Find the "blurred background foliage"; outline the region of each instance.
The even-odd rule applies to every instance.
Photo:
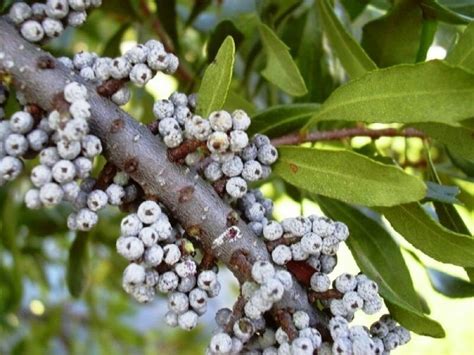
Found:
[[[75,235],[66,229],[67,206],[30,212],[21,202],[28,183],[26,177],[0,190],[0,353],[24,354],[101,353],[193,354],[202,352],[214,326],[211,309],[201,326],[190,333],[165,328],[161,319],[165,311],[164,299],[145,306],[137,305],[121,290],[121,273],[126,264],[114,251],[122,214],[112,209],[105,210],[98,226],[90,235]],[[58,56],[71,56],[81,50],[94,51],[104,56],[118,56],[134,44],[153,38],[162,40],[181,59],[181,66],[175,78],[159,73],[145,88],[133,88],[133,100],[124,108],[144,124],[152,119],[151,108],[155,100],[168,97],[175,89],[189,93],[197,91],[204,72],[227,35],[232,35],[236,44],[236,58],[233,78],[225,109],[243,108],[252,115],[272,106],[291,103],[322,103],[333,90],[349,79],[323,33],[320,11],[313,1],[293,0],[103,0],[103,6],[91,13],[86,25],[78,29],[69,29],[59,38],[48,44],[47,49]],[[474,16],[474,2],[470,0],[423,1],[428,5],[421,15],[419,1],[357,0],[342,0],[336,3],[335,12],[347,31],[356,38],[379,68],[405,62],[416,62],[444,57],[465,27],[465,16]],[[396,352],[400,354],[472,354],[474,347],[474,306],[472,300],[474,289],[462,268],[440,263],[416,250],[385,224],[391,236],[399,243],[425,310],[445,327],[446,339],[436,339],[414,335],[411,343]],[[436,141],[425,144],[420,139],[398,137],[381,139],[357,138],[313,145],[317,147],[344,147],[369,156],[396,163],[412,174],[455,189],[455,204],[444,204],[465,234],[472,235],[474,228],[474,162],[459,157],[456,151],[450,151]],[[260,21],[270,26],[287,46],[303,77],[308,91],[304,96],[293,98],[265,80],[260,73],[265,66],[266,59],[257,27]],[[276,178],[262,185],[263,192],[276,201],[275,213],[276,219],[321,211],[314,198]],[[227,286],[219,300],[213,301],[212,308],[230,306],[237,289],[232,276],[224,271],[220,277]],[[344,249],[336,272],[358,270],[350,251]],[[310,117],[302,115],[299,119],[270,133],[279,135],[302,126]],[[348,122],[326,122],[317,124],[320,130],[358,126]],[[440,16],[433,4],[441,4],[454,13],[445,12]],[[425,206],[435,216],[439,201]],[[269,128],[257,121],[252,129],[257,132]],[[0,8],[5,10],[12,1],[2,1]],[[12,113],[16,105],[12,99],[7,110]],[[372,124],[372,128],[401,126]],[[410,38],[413,33],[412,28],[417,28],[417,39]]]

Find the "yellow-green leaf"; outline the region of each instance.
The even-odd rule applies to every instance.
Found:
[[[371,70],[376,69],[376,65],[364,51],[357,41],[347,32],[336,16],[328,0],[319,0],[315,2],[321,14],[321,19],[326,36],[327,36],[331,46],[347,73],[352,78],[356,78]]]
[[[226,101],[227,94],[231,83],[232,78],[235,52],[235,45],[232,37],[228,36],[224,41],[217,53],[216,57],[206,70],[198,93],[198,104],[197,111],[201,116],[206,117],[212,112],[221,109]]]
[[[382,164],[367,157],[347,150],[324,150],[301,147],[284,146],[279,148],[280,157],[274,167],[274,172],[290,184],[310,192],[337,199],[342,201],[369,206],[391,206],[403,203],[420,200],[424,197],[426,188],[422,181],[415,177],[407,174],[395,166]]]
[[[474,116],[474,75],[459,68],[454,67],[440,61],[431,61],[412,65],[406,64],[372,71],[355,80],[348,83],[335,90],[311,119],[308,126],[324,120],[335,120],[392,123],[396,122],[402,123],[437,122],[455,126],[460,121]]]
[[[455,46],[448,54],[446,59],[448,63],[462,68],[469,71],[474,72],[474,22],[471,22],[466,28]]]
[[[465,267],[474,267],[474,239],[469,236],[451,231],[435,221],[425,212],[420,204],[416,203],[412,203],[388,208],[379,208],[395,230],[399,233],[416,248],[435,259],[442,262],[449,263]]]
[[[269,81],[290,95],[295,96],[302,96],[308,92],[303,79],[294,61],[289,52],[288,48],[269,27],[263,24],[259,24],[259,30],[266,54],[267,61],[265,69],[262,71],[262,75]]]

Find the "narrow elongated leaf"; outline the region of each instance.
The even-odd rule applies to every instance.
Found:
[[[227,36],[231,36],[237,48],[244,38],[243,34],[235,25],[232,21],[228,20],[224,20],[217,25],[210,38],[207,47],[207,58],[210,63],[214,58],[215,58],[220,47],[223,42]]]
[[[213,111],[221,109],[225,102],[232,78],[235,52],[235,45],[232,37],[228,36],[222,44],[213,62],[208,67],[205,72],[198,94],[199,97],[197,111],[201,116],[206,117]]]
[[[450,10],[449,8],[442,5],[436,0],[422,0],[420,5],[423,9],[424,13],[426,17],[434,18],[440,21],[452,24],[467,24],[471,19],[467,16],[460,14]]]
[[[474,160],[474,130],[464,127],[454,127],[439,123],[418,123],[411,126],[424,132],[433,138],[446,145],[449,149],[451,151],[467,159]]]
[[[414,288],[413,283],[399,247],[388,232],[378,223],[354,208],[340,202],[318,196],[317,201],[324,213],[334,219],[344,222],[350,230],[350,236],[346,242],[361,271],[379,284],[380,293],[386,301],[396,305],[403,311],[397,313],[397,321],[409,328],[419,333],[436,337],[444,337],[444,331],[438,323],[423,314],[419,297]]]
[[[177,29],[176,0],[172,0],[162,1],[154,0],[157,8],[157,13],[158,17],[166,32],[172,40],[173,44],[179,48],[178,34]]]
[[[324,120],[336,120],[392,123],[437,122],[455,126],[460,121],[474,116],[474,75],[439,61],[432,61],[411,65],[401,65],[373,71],[368,73],[359,79],[348,83],[335,90],[310,121],[309,125]]]
[[[421,62],[425,61],[427,53],[434,40],[438,26],[438,21],[431,19],[424,19],[423,21],[422,30],[420,38],[420,43],[418,51],[416,58],[416,62]]]
[[[387,14],[366,24],[363,29],[362,45],[365,50],[379,67],[385,67],[403,63],[415,63],[419,49],[423,25],[423,14],[420,8],[417,0],[402,0],[396,2]]]
[[[289,53],[288,48],[269,27],[263,24],[260,24],[259,29],[261,37],[266,54],[267,61],[265,69],[262,71],[262,75],[269,81],[290,95],[295,96],[301,96],[307,93],[307,90],[303,79],[295,63]]]
[[[391,206],[399,204],[403,201],[416,201],[422,199],[425,193],[425,185],[417,178],[407,174],[397,167],[383,164],[353,152],[344,150],[323,150],[300,147],[284,146],[279,148],[280,157],[274,167],[274,172],[292,185],[314,193],[351,203],[369,206]]]
[[[253,115],[256,111],[256,109],[253,103],[247,100],[241,95],[230,89],[227,96],[226,101],[223,106],[224,109],[228,111],[233,111],[237,109],[239,109],[243,110],[249,115]]]
[[[389,301],[385,301],[386,305],[390,313],[390,315],[396,319],[401,319],[400,323],[414,332],[421,335],[425,335],[437,338],[445,338],[445,332],[441,325],[437,322],[433,320],[422,314],[417,313],[413,310],[410,310],[405,307],[402,307],[397,303]]]
[[[306,21],[301,40],[301,43],[299,47],[297,64],[304,79],[308,90],[308,94],[301,98],[301,102],[323,102],[330,94],[334,90],[335,84],[335,80],[331,75],[325,60],[326,53],[323,47],[323,35],[319,12],[316,8],[316,11],[309,11],[306,17]]]
[[[315,2],[321,15],[321,19],[325,33],[329,40],[331,46],[349,76],[353,79],[362,75],[371,70],[376,69],[376,65],[369,57],[362,48],[351,35],[347,32],[334,13],[332,8],[328,0],[320,0]]]
[[[440,0],[439,3],[453,11],[467,16],[474,17],[474,3],[470,0]]]
[[[352,20],[353,20],[359,16],[364,10],[370,1],[368,0],[341,0],[341,2],[344,7]]]
[[[462,279],[448,274],[433,268],[427,268],[427,273],[429,277],[431,283],[434,289],[443,294],[449,297],[454,298],[459,298],[474,297],[474,284],[473,284]]]
[[[447,152],[449,157],[452,163],[469,177],[474,177],[474,159],[466,159],[457,153],[458,152],[453,151],[449,148],[448,147]]]
[[[272,137],[277,136],[297,130],[304,126],[320,105],[318,104],[294,104],[290,105],[274,106],[255,115],[252,119],[252,123],[249,130],[249,134],[261,133]]]
[[[78,233],[70,249],[67,270],[67,282],[68,288],[72,296],[76,297],[80,296],[87,282],[88,274],[89,262],[88,243],[89,239],[88,233]]]
[[[448,63],[462,68],[469,71],[474,72],[474,21],[467,26],[462,35],[455,46],[448,54],[446,59]]]
[[[457,233],[453,232],[442,226],[435,221],[425,212],[420,204],[412,203],[388,208],[379,208],[395,230],[399,233],[409,242],[418,249],[437,260],[444,262],[466,267],[474,267],[474,239],[467,235]]]

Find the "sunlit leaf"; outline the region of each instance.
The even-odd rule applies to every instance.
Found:
[[[420,204],[414,203],[391,207],[379,208],[395,230],[399,233],[416,248],[428,255],[439,261],[466,267],[474,267],[474,239],[469,236],[451,231],[433,220],[423,209]]]
[[[383,164],[351,151],[341,150],[324,150],[300,147],[282,146],[279,150],[280,156],[274,167],[275,173],[291,184],[310,192],[347,202],[370,206],[391,206],[410,201],[420,200],[425,194],[425,186],[422,181],[415,177],[407,174],[397,167]]]
[[[325,120],[337,120],[390,123],[437,122],[455,126],[461,121],[474,116],[474,75],[439,61],[431,61],[412,65],[401,65],[373,71],[336,89],[310,121],[309,125]]]
[[[207,117],[213,111],[221,109],[225,102],[232,78],[235,52],[235,46],[232,37],[228,36],[222,44],[216,56],[216,57],[206,70],[198,94],[199,99],[198,102],[197,112],[204,117]]]
[[[293,96],[301,96],[306,94],[307,90],[303,79],[295,63],[289,53],[288,48],[267,25],[261,24],[259,27],[261,37],[266,54],[267,61],[265,69],[262,71],[262,75],[269,81],[287,93]]]
[[[376,65],[374,63],[364,51],[354,38],[350,35],[339,21],[334,13],[329,1],[327,0],[321,0],[316,2],[321,15],[324,31],[329,40],[331,46],[346,71],[351,78],[356,78],[371,70],[376,69]]]

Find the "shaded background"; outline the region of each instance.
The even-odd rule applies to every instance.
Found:
[[[65,223],[70,208],[66,205],[47,210],[29,211],[22,203],[23,194],[28,189],[28,179],[24,178],[0,189],[0,353],[34,354],[51,353],[127,353],[194,354],[203,352],[214,326],[213,315],[218,308],[231,305],[237,292],[237,284],[230,273],[221,268],[220,281],[225,286],[219,298],[211,300],[208,313],[200,319],[201,325],[190,333],[163,327],[162,317],[166,311],[165,299],[158,299],[150,305],[138,305],[121,290],[121,274],[127,263],[115,253],[115,241],[119,234],[119,223],[123,215],[114,209],[103,210],[99,225],[87,237],[85,257],[78,259],[75,253],[70,254],[75,235],[67,230]],[[240,107],[251,113],[272,105],[288,102],[288,97],[262,82],[259,72],[263,67],[264,60],[252,34],[257,11],[275,21],[285,21],[288,25],[278,34],[289,46],[311,91],[304,100],[321,103],[332,90],[346,80],[343,70],[328,48],[316,22],[312,33],[319,38],[316,60],[309,72],[300,42],[293,39],[307,22],[302,20],[313,1],[258,1],[250,0],[228,1],[176,1],[176,14],[169,12],[171,4],[159,12],[154,1],[126,1],[104,0],[104,6],[92,12],[86,25],[78,29],[69,29],[47,47],[56,55],[71,55],[82,50],[94,51],[104,56],[117,56],[135,44],[168,32],[169,43],[179,54],[184,68],[178,74],[180,81],[160,73],[143,89],[133,88],[133,99],[124,108],[145,124],[152,119],[151,108],[155,99],[166,98],[175,90],[190,92],[197,91],[200,76],[222,41],[219,34],[225,26],[227,32],[233,32],[239,51],[231,94],[225,106],[229,109]],[[421,263],[408,252],[413,249],[393,233],[402,246],[417,290],[429,304],[431,316],[443,325],[447,334],[446,339],[435,339],[413,335],[413,341],[395,352],[399,354],[472,354],[474,347],[474,304],[471,298],[449,298],[434,289],[439,275],[430,273],[426,266],[466,279],[463,269],[442,264],[418,253]],[[320,211],[317,206],[277,179],[261,186],[266,195],[276,200],[274,216],[278,219]],[[411,163],[423,161],[420,139],[382,138],[375,143],[379,150],[409,167]],[[339,16],[360,39],[362,25],[384,13],[389,4],[381,0],[354,17],[353,7],[337,6]],[[474,185],[471,180],[459,178],[455,183],[462,188],[459,197],[463,204],[455,206],[472,233],[474,229],[472,207],[474,203]],[[435,39],[428,51],[428,58],[443,58],[461,28],[439,24]],[[343,271],[357,273],[358,269],[349,251],[344,248],[340,253],[338,266],[334,275]],[[431,152],[441,176],[450,175],[443,151],[433,147]],[[341,143],[360,149],[370,143],[369,139],[357,138]],[[81,287],[84,282],[86,287],[78,298],[72,297],[69,290]],[[472,285],[461,284],[466,287],[453,296],[463,296],[472,293]],[[175,14],[177,19],[179,39],[168,22]],[[78,279],[76,269],[87,268],[86,278]],[[360,316],[355,320],[366,323],[374,317]],[[222,21],[230,18],[238,26],[234,28]],[[16,108],[12,99],[7,109],[11,112]],[[467,1],[466,10],[474,12]],[[96,169],[100,169],[104,162],[98,162]],[[353,4],[367,2],[354,0]]]

